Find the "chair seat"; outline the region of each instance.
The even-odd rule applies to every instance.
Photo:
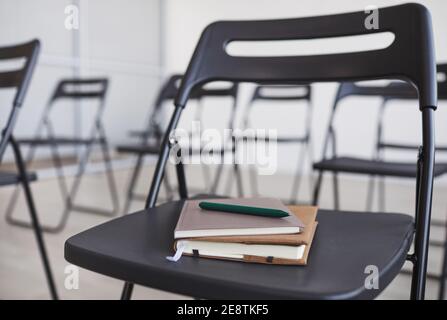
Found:
[[[52,139],[46,138],[27,138],[17,139],[17,140],[19,144],[42,145],[50,145],[54,143],[58,145],[77,145],[82,144],[101,143],[102,139],[77,138],[70,137],[56,137]]]
[[[16,184],[20,182],[20,178],[18,174],[19,173],[9,172],[0,172],[0,186],[12,185]],[[28,181],[33,181],[37,180],[37,176],[36,173],[32,172],[28,172]]]
[[[125,153],[144,154],[158,154],[160,151],[160,147],[157,143],[157,145],[151,144],[143,144],[139,143],[141,144],[136,144],[120,145],[115,148],[119,152]]]
[[[402,177],[415,178],[417,173],[417,166],[415,161],[414,163],[382,161],[364,159],[347,157],[337,157],[335,158],[327,159],[314,163],[313,167],[317,170],[362,174],[386,176]],[[434,175],[439,176],[447,172],[447,163],[436,163],[434,170]]]
[[[65,242],[65,258],[69,262],[92,271],[136,284],[200,298],[243,299],[286,299],[364,299],[376,297],[398,273],[405,261],[413,236],[414,225],[412,217],[402,214],[341,212],[320,210],[317,219],[319,223],[310,254],[307,266],[287,266],[255,264],[189,257],[183,257],[176,263],[168,261],[165,257],[173,254],[173,232],[184,201],[176,201],[161,205],[155,208],[120,217],[71,237]],[[365,290],[365,268],[370,265],[376,265],[379,271],[379,289]]]
[[[160,150],[160,146],[159,145],[149,144],[143,144],[139,143],[141,144],[136,144],[120,145],[116,148],[118,152],[126,153],[141,154],[158,154]],[[200,154],[200,149],[191,147],[190,149],[189,147],[189,153],[195,155]],[[224,151],[226,152],[230,152],[233,150],[230,148],[225,148]],[[215,149],[216,153],[221,150],[216,150]]]

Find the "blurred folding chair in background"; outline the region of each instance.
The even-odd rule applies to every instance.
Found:
[[[31,138],[19,138],[18,143],[22,146],[26,145],[30,147],[26,162],[32,163],[36,149],[40,147],[50,148],[52,161],[56,170],[59,186],[64,203],[64,208],[61,216],[57,224],[53,226],[41,226],[45,232],[60,232],[66,224],[71,210],[108,216],[113,216],[119,211],[118,195],[111,160],[109,147],[102,120],[105,104],[108,85],[108,80],[104,78],[92,78],[90,79],[64,79],[60,81],[45,108],[41,119],[38,125],[35,137]],[[75,203],[75,198],[78,192],[81,180],[85,173],[94,146],[99,146],[102,154],[112,205],[111,209],[96,208],[91,206],[82,205]],[[68,100],[77,102],[90,100],[97,101],[97,108],[89,128],[88,136],[67,136],[57,133],[51,117],[51,112],[59,100]],[[58,148],[67,146],[76,147],[83,147],[84,151],[80,152],[80,158],[75,160],[77,168],[73,184],[69,187],[64,169],[63,161]],[[9,223],[28,228],[28,224],[13,217],[13,212],[20,190],[16,189],[12,196],[7,209],[7,215]],[[81,108],[82,104],[76,103],[75,108]]]
[[[17,121],[20,110],[25,98],[28,87],[30,83],[39,52],[40,43],[37,39],[30,42],[14,46],[4,47],[0,47],[0,63],[9,62],[13,63],[14,60],[24,60],[24,65],[20,68],[15,67],[12,69],[4,70],[0,70],[0,89],[16,89],[12,105],[11,111],[2,132],[0,143],[0,163],[4,155],[6,148],[11,145],[14,156],[17,172],[8,172],[0,171],[0,187],[20,184],[23,189],[31,220],[31,228],[33,229],[44,269],[46,278],[50,292],[51,298],[56,299],[58,298],[57,292],[45,246],[41,227],[29,183],[38,179],[36,174],[27,171],[19,146],[13,135],[13,131]]]
[[[243,124],[244,128],[256,128],[250,119],[253,115],[257,102],[277,102],[272,108],[279,114],[277,118],[287,121],[288,113],[281,110],[280,105],[281,101],[285,105],[290,106],[290,102],[305,102],[305,106],[300,105],[295,107],[306,107],[306,114],[303,125],[305,132],[301,135],[278,136],[275,141],[279,144],[295,144],[300,147],[298,154],[297,165],[289,200],[290,203],[296,203],[302,178],[305,161],[307,157],[310,164],[313,164],[313,153],[311,137],[312,107],[312,94],[310,85],[261,85],[256,87],[251,98],[243,118]],[[259,195],[258,186],[257,175],[255,170],[250,170],[251,191],[255,195]],[[309,173],[309,186],[312,190],[313,182],[312,175]],[[256,139],[256,137],[245,137],[245,140],[251,139]],[[282,112],[285,117],[280,117]],[[289,101],[289,104],[284,103]]]
[[[148,124],[145,130],[134,130],[130,132],[131,136],[138,138],[139,142],[135,143],[119,145],[117,148],[117,152],[136,154],[136,162],[130,177],[123,209],[124,214],[128,214],[132,200],[143,199],[147,197],[134,193],[137,183],[144,161],[145,156],[159,154],[165,125],[162,122],[163,111],[169,110],[171,108],[162,108],[168,106],[172,108],[173,104],[167,104],[174,99],[178,91],[182,75],[172,75],[165,83],[158,94],[148,120]],[[236,112],[238,86],[234,83],[229,83],[224,87],[208,88],[204,87],[194,91],[194,93],[191,99],[197,102],[198,106],[194,121],[203,122],[202,113],[205,106],[203,100],[210,97],[231,98],[232,102],[231,110],[228,122],[228,128],[232,129],[234,125],[234,120]],[[201,165],[204,172],[204,176],[208,183],[207,189],[211,189],[213,194],[218,187],[222,172],[223,165],[219,165],[214,178],[211,178],[207,170],[206,165]],[[164,176],[164,183],[168,200],[172,200],[173,194],[173,190],[167,174]],[[236,165],[235,170],[239,194],[242,194],[242,185],[239,168]],[[225,157],[225,152],[234,152],[233,148],[221,148],[221,157]],[[189,152],[193,154],[200,154],[201,148],[197,149],[189,148]],[[201,137],[194,137],[194,132],[190,133],[192,139]]]
[[[377,183],[378,195],[378,208],[379,212],[385,212],[385,177],[417,179],[417,167],[414,162],[406,161],[391,161],[385,159],[385,150],[396,150],[413,152],[416,159],[420,147],[416,144],[401,143],[384,139],[384,123],[385,111],[391,101],[400,100],[418,100],[417,90],[406,82],[391,82],[385,85],[353,83],[346,82],[340,85],[335,99],[325,140],[322,160],[314,163],[314,168],[318,173],[318,177],[314,192],[314,204],[317,204],[324,172],[333,173],[334,207],[339,210],[340,205],[339,184],[337,174],[344,173],[367,175],[371,176],[368,187],[366,210],[372,211],[375,187]],[[341,106],[341,102],[350,97],[354,96],[365,97],[377,97],[381,98],[377,128],[374,154],[372,159],[356,157],[341,156],[337,154],[336,144],[336,129],[334,125],[334,121],[337,111]],[[440,281],[439,299],[443,300],[445,295],[446,265],[446,258],[444,253],[440,276],[429,274],[428,277]],[[437,84],[438,100],[447,100],[447,81],[440,79]],[[440,177],[447,173],[447,163],[440,160],[435,163],[434,172],[434,177]],[[432,220],[432,225],[443,228],[447,231],[447,221]],[[437,65],[437,72],[445,75],[447,65]],[[439,242],[431,241],[432,245],[441,246],[446,253],[446,242]],[[436,153],[447,151],[447,146],[436,146]]]

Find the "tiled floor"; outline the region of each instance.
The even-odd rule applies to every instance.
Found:
[[[0,219],[0,299],[48,299],[48,294],[32,231],[8,225],[4,219]],[[79,276],[80,281],[78,290],[66,290],[64,285],[66,262],[63,257],[63,243],[69,236],[96,224],[106,221],[109,218],[82,213],[73,212],[67,226],[61,234],[46,234],[45,237],[60,296],[64,299],[119,299],[122,282],[81,269]],[[56,180],[46,178],[33,184],[33,189],[42,223],[54,223],[62,209]],[[413,212],[413,199],[412,184],[390,181],[387,185],[387,201],[388,211]],[[80,189],[79,200],[99,206],[105,206],[109,203],[108,194],[104,191],[106,186],[103,174],[93,174],[86,177]],[[341,205],[345,209],[354,209],[363,210],[366,191],[366,180],[347,177],[341,181],[342,199]],[[281,197],[288,197],[291,182],[289,176],[279,175],[260,178],[260,193]],[[405,275],[400,275],[385,291],[379,298],[384,299],[408,299],[411,279]],[[176,299],[185,297],[148,288],[136,287],[134,299]],[[447,208],[447,202],[443,196],[445,188],[438,187],[435,192],[433,216],[443,218]],[[203,177],[198,167],[188,167],[188,184],[199,188],[203,186]],[[441,249],[435,248],[430,251],[429,271],[439,273],[441,258]],[[116,173],[120,194],[124,195],[128,180],[129,169],[119,169]],[[143,172],[138,190],[144,193],[148,188],[153,167],[148,165]],[[4,212],[13,188],[0,188],[0,212]],[[322,191],[321,207],[328,207],[332,205],[330,182]],[[438,282],[428,280],[427,298],[433,299],[437,296]],[[17,216],[27,218],[27,211],[22,197],[16,211]],[[443,240],[442,229],[432,227],[432,239]],[[303,185],[302,200],[307,200],[310,193],[307,185]],[[138,210],[144,205],[140,202],[134,202],[132,210]],[[248,183],[244,186],[248,189]]]

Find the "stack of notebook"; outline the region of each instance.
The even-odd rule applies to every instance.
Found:
[[[288,207],[282,204],[280,200],[272,198],[243,198],[239,199],[220,199],[192,200],[186,201],[182,210],[174,234],[176,255],[167,258],[172,261],[176,261],[183,255],[191,255],[199,257],[260,263],[302,265],[307,264],[308,255],[317,224],[316,219],[317,207],[305,206],[294,206]],[[228,209],[228,207],[237,209],[238,213]]]

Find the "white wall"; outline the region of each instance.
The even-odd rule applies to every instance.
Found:
[[[225,1],[213,0],[168,0],[166,6],[166,69],[171,72],[184,72],[193,50],[203,28],[212,21],[219,20],[286,18],[338,13],[342,12],[363,10],[367,5],[386,6],[407,2],[403,1],[340,0],[336,1],[317,0],[307,1],[285,0],[229,0]],[[373,149],[375,122],[379,100],[351,98],[343,103],[337,118],[339,133],[338,145],[340,153],[370,156]],[[389,108],[388,126],[385,135],[399,141],[418,141],[420,124],[419,114],[415,103],[395,103],[395,108]],[[318,159],[321,154],[322,142],[336,88],[336,84],[315,84],[313,97],[315,106],[313,126],[313,134],[315,141],[315,155]],[[264,103],[264,108],[257,116],[258,126],[266,126],[276,118],[275,126],[289,132],[303,128],[304,117],[296,110],[285,110]],[[432,13],[438,61],[447,61],[447,21],[444,16],[447,11],[447,1],[433,0],[429,1],[419,1],[428,7]],[[295,153],[293,149],[280,148],[280,170],[290,171],[295,165]],[[443,111],[442,104],[438,114],[438,141],[447,142],[447,126],[442,125],[447,117],[447,111]],[[215,120],[221,118],[225,112],[217,106],[211,116]],[[343,42],[343,49],[356,48],[357,41]],[[244,107],[249,93],[247,88],[241,99],[241,106]],[[410,154],[405,158],[413,160],[416,155]],[[315,52],[319,52],[321,45],[314,47]]]
[[[104,119],[107,133],[113,143],[121,142],[126,139],[128,129],[143,127],[153,99],[158,89],[162,73],[161,40],[161,0],[134,0],[130,1],[114,0],[0,0],[0,46],[27,41],[33,38],[39,38],[42,43],[42,49],[32,82],[16,130],[16,136],[30,136],[35,132],[38,120],[45,104],[59,79],[77,74],[89,77],[107,77],[111,80]],[[81,120],[80,129],[85,134],[91,125],[91,103],[81,103],[81,113],[74,113],[75,104],[61,102],[55,117],[58,133],[71,134],[76,130],[76,116]],[[66,18],[65,7],[73,3],[79,7],[80,24],[78,30],[67,30],[64,23]],[[11,94],[0,92],[0,125],[9,111],[4,105],[8,105]]]

